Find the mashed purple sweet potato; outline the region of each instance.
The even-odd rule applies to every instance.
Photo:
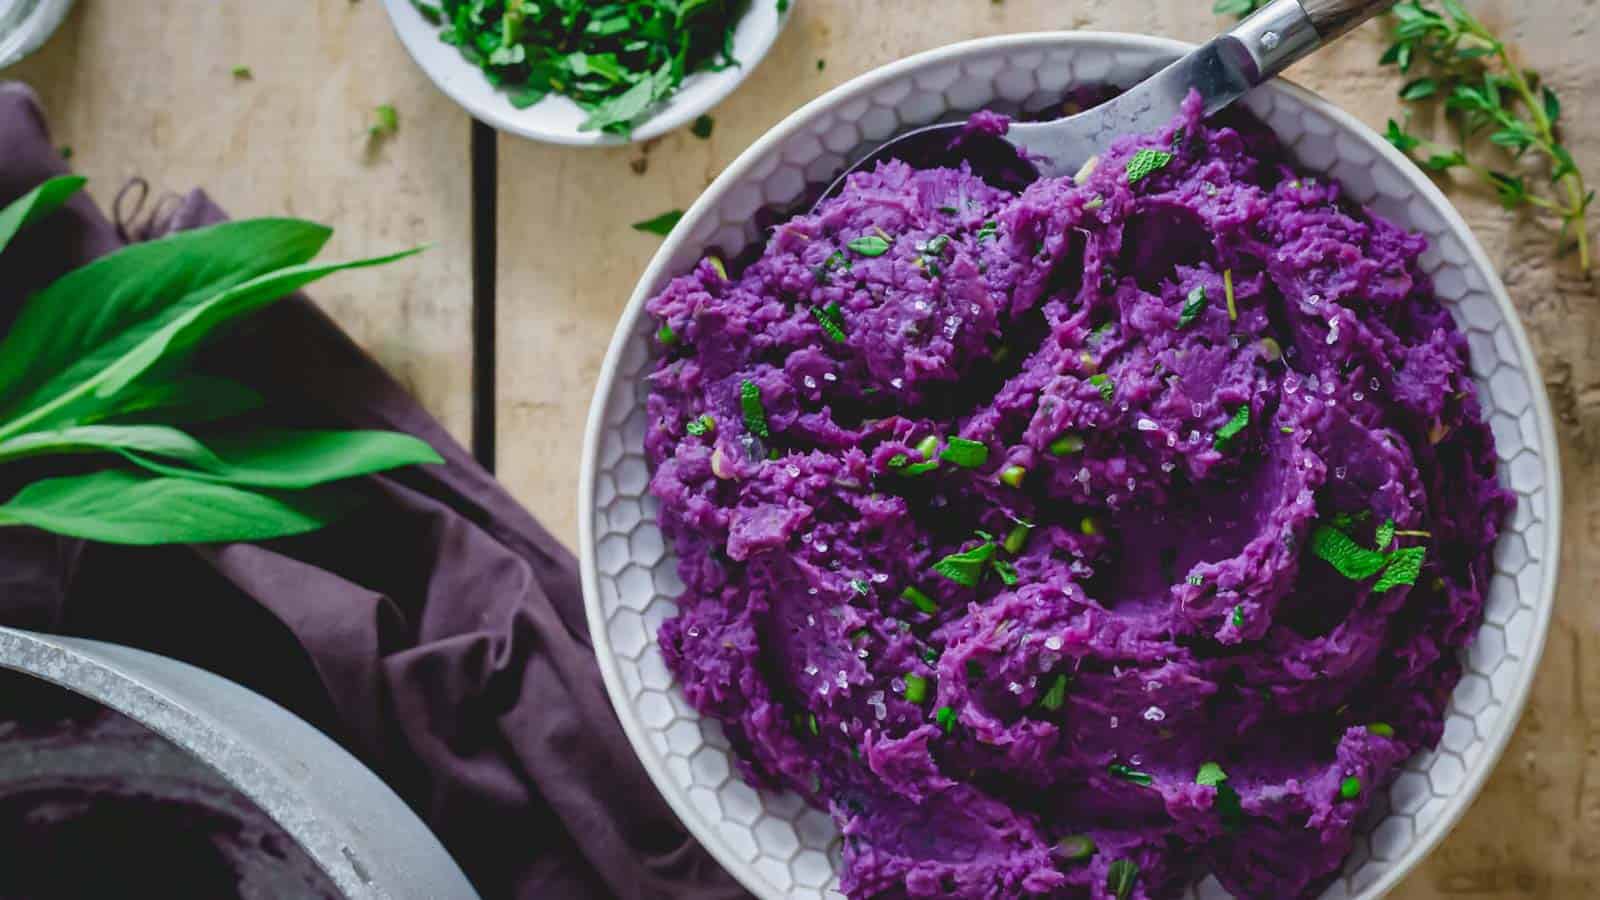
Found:
[[[662,358],[650,381],[648,447],[662,522],[681,560],[681,612],[659,631],[664,656],[691,704],[721,722],[750,783],[797,791],[832,814],[844,834],[843,889],[852,897],[1169,898],[1209,871],[1239,898],[1312,898],[1342,863],[1358,818],[1407,757],[1436,743],[1462,648],[1480,622],[1493,542],[1508,507],[1467,367],[1466,346],[1417,263],[1426,242],[1350,203],[1337,184],[1296,171],[1268,131],[1242,116],[1204,124],[1193,107],[1161,133],[1118,141],[1089,172],[1004,194],[964,171],[889,163],[853,178],[844,194],[777,227],[761,256],[737,274],[708,259],[652,300]]]

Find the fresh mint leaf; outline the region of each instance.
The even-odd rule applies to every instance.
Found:
[[[1126,167],[1128,182],[1130,186],[1136,184],[1155,172],[1167,167],[1173,160],[1174,156],[1171,152],[1149,148],[1143,148],[1135,153],[1128,161]]]
[[[996,553],[997,545],[992,541],[986,541],[970,549],[945,556],[934,564],[933,569],[936,573],[949,580],[965,587],[975,587],[981,579],[985,567]]]
[[[1221,784],[1229,777],[1219,764],[1214,762],[1207,762],[1200,767],[1195,780],[1197,785],[1214,787]]]
[[[986,444],[957,437],[950,437],[946,446],[940,454],[940,458],[961,468],[976,468],[986,464],[990,451]]]
[[[1320,524],[1314,529],[1311,540],[1311,549],[1314,555],[1328,563],[1343,576],[1354,581],[1363,581],[1377,574],[1389,560],[1384,554],[1362,547],[1344,532]]]
[[[1403,585],[1414,585],[1419,577],[1426,555],[1426,548],[1418,546],[1405,548],[1395,551],[1373,589],[1375,593],[1385,593],[1395,587]]]
[[[740,383],[739,397],[743,418],[747,431],[764,440],[770,438],[770,432],[759,388],[753,381],[745,380]]]
[[[0,211],[0,251],[1,253],[20,230],[54,212],[83,187],[87,179],[80,176],[57,176],[42,183]]]
[[[828,338],[836,343],[844,343],[848,340],[844,326],[842,309],[838,303],[834,302],[825,307],[811,307],[810,312]]]

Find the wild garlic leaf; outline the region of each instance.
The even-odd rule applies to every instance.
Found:
[[[298,490],[411,465],[444,463],[443,459],[425,442],[406,434],[377,431],[294,431],[266,430],[217,437],[209,442],[208,460],[174,457],[189,465],[180,465],[158,458],[172,455],[138,448],[126,448],[124,455],[132,462],[154,473],[218,483],[282,490]]]
[[[82,176],[57,176],[42,183],[0,211],[0,252],[2,252],[19,231],[31,224],[42,219],[59,208],[87,182]]]
[[[117,452],[129,451],[188,461],[201,466],[221,462],[199,441],[178,429],[160,425],[91,425],[28,433],[0,442],[0,463],[37,456],[72,453]]]
[[[265,400],[260,394],[243,385],[224,378],[192,374],[177,376],[170,380],[136,385],[120,393],[115,404],[93,419],[93,423],[116,424],[187,424],[212,422],[232,417],[261,407]]]
[[[326,526],[360,504],[362,497],[357,491],[335,487],[309,492],[274,494],[185,479],[158,477],[117,468],[85,475],[48,479],[30,484],[0,507],[0,526],[25,525],[72,537],[126,545],[187,544],[265,540],[313,531]]]
[[[149,318],[130,321],[122,332],[93,328],[99,341],[34,390],[0,412],[0,440],[30,430],[73,422],[113,405],[120,392],[159,365],[167,370],[186,360],[196,345],[220,325],[255,312],[310,283],[335,272],[385,264],[419,252],[415,249],[389,255],[343,263],[294,265],[258,276],[184,306],[175,316],[167,309]],[[122,293],[115,283],[97,286],[114,294]],[[35,297],[55,292],[68,275]]]
[[[0,348],[0,423],[22,411],[21,399],[75,366],[89,373],[111,364],[149,334],[222,291],[269,272],[312,260],[332,233],[324,226],[297,220],[265,219],[223,224],[128,247],[94,261],[58,279],[27,301]]]

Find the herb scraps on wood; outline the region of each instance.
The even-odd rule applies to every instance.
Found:
[[[412,0],[424,17],[443,26],[440,39],[454,46],[520,109],[532,106],[553,93],[571,98],[588,116],[578,129],[626,136],[679,88],[687,76],[737,66],[733,51],[734,30],[751,0],[625,0],[597,3],[590,0]]]
[[[663,213],[650,219],[634,223],[631,227],[635,230],[661,236],[667,236],[682,218],[684,214],[683,210],[674,209]]]
[[[1213,6],[1213,13],[1220,15],[1233,15],[1242,18],[1253,13],[1265,4],[1268,0],[1216,0]]]
[[[313,263],[332,231],[314,223],[281,218],[230,222],[125,247],[68,273],[29,297],[0,343],[0,471],[26,458],[39,474],[0,503],[0,528],[28,526],[71,537],[127,545],[182,544],[264,540],[322,529],[361,504],[368,495],[353,479],[403,466],[444,461],[429,445],[409,435],[378,431],[298,431],[254,425],[242,417],[265,405],[265,399],[241,383],[191,370],[192,358],[210,336],[328,274],[396,261],[418,250],[336,264]],[[55,212],[85,184],[81,177],[63,176],[45,182],[0,212],[0,255],[18,233]]]
[[[378,139],[394,135],[398,131],[399,121],[397,110],[392,105],[385,104],[375,107],[373,114],[373,121],[368,130],[369,138]]]
[[[704,140],[710,138],[713,132],[715,123],[712,116],[703,114],[697,117],[692,124],[690,130],[694,137]]]
[[[1595,196],[1560,135],[1562,106],[1556,91],[1535,72],[1518,64],[1508,46],[1456,0],[1439,0],[1440,12],[1422,0],[1405,0],[1392,9],[1392,42],[1379,60],[1410,77],[1399,89],[1400,98],[1410,103],[1440,102],[1458,137],[1454,147],[1423,138],[1392,119],[1388,122],[1387,139],[1429,171],[1443,173],[1461,168],[1490,187],[1507,210],[1531,207],[1559,223],[1558,252],[1576,251],[1579,269],[1587,276],[1592,268],[1587,215]]]

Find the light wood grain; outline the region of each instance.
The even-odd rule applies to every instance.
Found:
[[[1228,23],[1211,15],[1205,0],[1114,0],[978,2],[796,0],[796,18],[759,71],[716,111],[717,128],[709,142],[679,132],[648,149],[575,151],[501,139],[499,251],[499,449],[501,479],[569,544],[576,540],[576,475],[586,409],[613,324],[658,240],[629,230],[629,223],[689,203],[742,149],[791,110],[841,81],[913,52],[980,35],[1056,28],[1140,31],[1202,41]],[[1454,898],[1568,900],[1600,896],[1600,723],[1594,715],[1600,699],[1600,603],[1600,401],[1600,298],[1593,284],[1573,277],[1570,264],[1551,259],[1549,238],[1534,221],[1506,214],[1477,187],[1447,187],[1502,273],[1533,337],[1558,412],[1568,508],[1557,618],[1529,711],[1478,801],[1434,854],[1392,896],[1398,900]],[[1600,63],[1591,50],[1600,15],[1589,0],[1485,1],[1472,6],[1514,41],[1563,93],[1569,140],[1587,170],[1600,171],[1600,112],[1592,98],[1600,87]],[[1289,73],[1378,128],[1399,112],[1396,75],[1375,66],[1383,44],[1380,24],[1372,24]]]
[[[460,440],[469,438],[471,426],[470,124],[466,115],[433,88],[396,41],[378,1],[220,2],[213,0],[82,0],[43,50],[0,76],[24,80],[40,92],[59,143],[72,147],[74,167],[90,177],[90,191],[106,208],[129,177],[143,176],[157,192],[181,192],[201,185],[235,217],[287,215],[322,221],[338,229],[323,258],[337,259],[432,242],[423,256],[382,269],[341,274],[313,288],[319,304],[405,384]],[[377,104],[395,105],[400,117],[400,133],[376,144],[366,134]],[[235,66],[249,66],[252,78],[234,78]]]

